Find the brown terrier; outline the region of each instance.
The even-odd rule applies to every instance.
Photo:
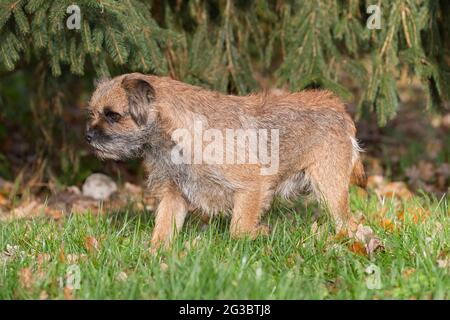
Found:
[[[139,157],[144,159],[149,176],[148,185],[159,201],[152,241],[153,249],[168,243],[172,237],[182,226],[188,211],[198,209],[208,214],[232,211],[231,234],[235,236],[248,235],[255,236],[268,230],[259,223],[262,213],[267,210],[276,194],[289,198],[305,193],[311,193],[328,208],[339,230],[347,226],[349,220],[348,195],[350,183],[365,185],[365,177],[355,136],[356,131],[354,123],[340,100],[328,91],[314,90],[295,93],[266,93],[239,97],[221,94],[164,77],[149,76],[133,72],[99,83],[89,103],[90,118],[86,133],[87,140],[100,158],[119,160]]]

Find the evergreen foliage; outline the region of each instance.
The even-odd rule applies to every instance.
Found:
[[[273,75],[279,86],[286,86],[292,90],[320,87],[329,89],[348,99],[352,94],[341,82],[343,74],[349,75],[362,94],[359,100],[360,115],[369,112],[376,112],[380,124],[384,124],[395,116],[398,105],[396,83],[401,75],[418,78],[424,86],[429,107],[444,107],[450,98],[450,43],[450,3],[445,0],[400,0],[396,1],[340,0],[251,0],[201,0],[179,1],[172,0],[150,1],[128,0],[0,0],[0,74],[23,68],[35,68],[38,63],[43,63],[54,77],[59,78],[66,70],[75,75],[82,75],[93,69],[97,77],[132,70],[171,76],[185,81],[223,91],[243,94],[257,89],[259,76]],[[382,12],[381,29],[370,29],[365,26],[368,18],[367,6],[378,3]],[[81,8],[81,29],[71,31],[65,26],[69,15],[65,10],[73,3]]]

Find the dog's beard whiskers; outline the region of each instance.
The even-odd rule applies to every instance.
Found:
[[[113,133],[100,138],[91,144],[94,149],[97,156],[103,160],[109,159],[116,160],[124,160],[134,158],[139,158],[143,156],[145,151],[144,145],[149,139],[148,130],[143,130],[130,134],[121,134]]]

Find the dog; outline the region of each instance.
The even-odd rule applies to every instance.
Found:
[[[268,227],[260,223],[261,216],[270,206],[276,194],[288,199],[304,194],[313,194],[331,215],[338,231],[346,227],[351,216],[348,205],[349,184],[365,185],[365,173],[360,157],[361,150],[355,137],[356,132],[355,125],[340,99],[327,90],[307,90],[295,93],[283,92],[266,92],[244,96],[227,95],[164,77],[132,73],[99,82],[88,104],[89,118],[85,138],[100,159],[124,160],[132,158],[142,158],[148,175],[148,187],[158,199],[154,231],[151,240],[152,249],[169,244],[173,237],[182,227],[188,211],[199,210],[208,215],[219,213],[231,213],[230,233],[235,237],[247,236],[254,237],[268,232]],[[228,137],[225,148],[223,137]],[[266,157],[259,157],[264,152]]]

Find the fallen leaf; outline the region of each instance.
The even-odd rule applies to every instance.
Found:
[[[382,250],[384,247],[380,239],[376,237],[374,237],[370,239],[366,245],[366,250],[368,255],[370,256],[377,250]]]
[[[450,267],[450,259],[448,258],[444,259],[438,259],[437,262],[439,268],[446,268]]]
[[[49,297],[48,293],[44,290],[40,292],[39,296],[39,300],[47,300]]]
[[[122,282],[126,281],[128,277],[126,273],[122,271],[121,272],[120,271],[116,277],[117,280]]]
[[[350,251],[351,251],[362,256],[367,256],[367,252],[365,248],[364,244],[358,241],[353,241],[349,246]]]
[[[21,258],[25,256],[25,252],[24,251],[20,251],[20,247],[16,245],[11,245],[7,244],[6,246],[6,250],[5,251],[0,253],[0,262],[5,263],[6,263],[15,259],[16,258]]]
[[[2,216],[0,220],[8,221],[8,220],[25,218],[29,218],[34,216],[38,216],[39,214],[45,210],[44,205],[40,203],[35,200],[33,200],[27,203],[25,202],[16,208],[12,210],[6,215]]]
[[[0,194],[0,206],[4,206],[6,207],[9,203],[9,201],[4,195]]]
[[[85,246],[86,250],[90,253],[94,253],[98,251],[99,249],[99,244],[98,240],[95,237],[89,236],[85,238]]]
[[[374,236],[373,230],[368,226],[364,226],[363,224],[359,224],[357,227],[356,233],[355,234],[355,238],[363,243],[365,243],[369,240]]]
[[[402,221],[404,222],[406,217],[404,216],[407,216],[412,220],[414,224],[418,224],[420,222],[424,222],[426,218],[430,215],[429,211],[425,210],[421,208],[408,208],[407,210],[401,211],[397,214],[397,218]]]
[[[355,233],[354,237],[356,240],[356,242],[362,244],[364,247],[367,255],[371,255],[378,249],[383,249],[383,245],[381,241],[375,234],[372,229],[368,226],[364,226],[363,224],[359,224]]]
[[[32,272],[30,267],[25,267],[27,268],[22,268],[19,272],[19,282],[21,287],[25,289],[30,290],[33,286],[34,281],[33,280]]]
[[[402,274],[405,278],[409,278],[412,274],[416,272],[416,269],[414,268],[406,268],[402,273]]]
[[[0,177],[0,194],[7,196],[13,191],[14,187],[14,183],[11,182],[3,179],[3,178]]]
[[[63,214],[62,210],[61,210],[50,208],[46,207],[48,208],[45,208],[45,213],[47,217],[49,217],[54,220],[60,220],[63,216]]]
[[[51,258],[50,254],[46,253],[39,253],[37,257],[37,258],[38,269],[41,270],[44,265],[49,262]]]
[[[379,188],[380,187],[385,184],[384,177],[380,175],[372,175],[367,178],[367,187],[373,189]]]
[[[385,231],[387,231],[394,232],[395,228],[395,226],[392,220],[390,219],[384,219],[382,222],[382,226]]]
[[[315,234],[318,230],[318,225],[317,221],[314,221],[312,225],[311,226],[311,233]]]
[[[73,288],[69,287],[70,286],[65,286],[63,290],[64,294],[64,299],[68,300],[72,300],[74,299],[73,292]]]
[[[395,196],[401,199],[408,199],[412,197],[412,193],[404,182],[396,181],[395,182],[391,182],[381,187],[377,190],[375,191],[378,193],[382,196],[390,197],[394,197]]]
[[[162,262],[160,265],[161,270],[165,272],[166,271],[167,271],[169,267],[168,266],[166,263]]]
[[[68,264],[76,264],[80,262],[81,261],[85,261],[87,259],[87,255],[85,254],[67,254],[66,259]]]
[[[349,234],[349,231],[347,230],[340,230],[336,235],[329,238],[329,239],[334,240],[339,242],[344,240],[348,238]]]
[[[64,245],[61,245],[58,256],[59,260],[61,263],[65,263],[66,260],[65,255],[64,249]]]

